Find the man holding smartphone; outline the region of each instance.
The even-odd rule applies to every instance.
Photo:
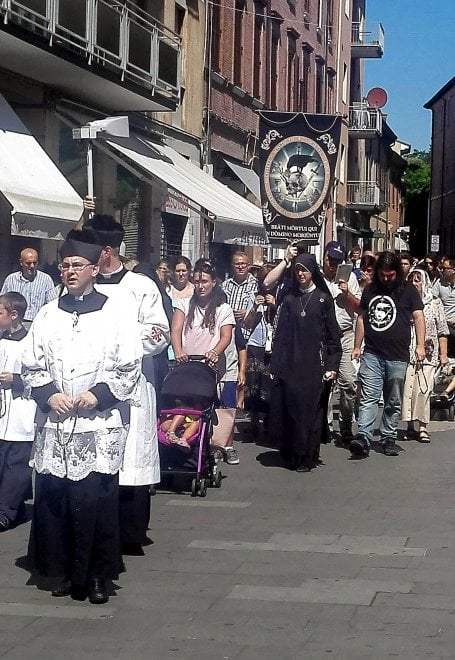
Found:
[[[356,314],[359,308],[361,293],[357,279],[349,264],[344,264],[345,252],[344,246],[339,241],[331,241],[325,246],[323,262],[323,273],[326,284],[334,299],[336,317],[341,333],[342,355],[338,375],[338,384],[340,395],[340,416],[339,425],[342,443],[348,446],[353,439],[352,425],[356,395],[356,373],[351,357],[354,344],[354,323]]]

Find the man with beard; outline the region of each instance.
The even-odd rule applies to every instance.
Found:
[[[395,456],[399,454],[396,445],[397,429],[401,408],[403,388],[408,361],[411,336],[411,319],[414,323],[416,334],[416,358],[419,363],[425,358],[424,340],[425,336],[425,326],[422,301],[415,288],[404,279],[399,256],[389,252],[385,252],[378,257],[372,282],[363,292],[356,326],[354,348],[351,358],[360,359],[362,341],[365,340],[364,352],[361,358],[359,374],[361,389],[357,435],[350,444],[350,451],[354,457],[364,457],[368,456],[378,409],[378,403],[382,392],[384,397],[384,407],[380,427],[380,441],[387,456]]]

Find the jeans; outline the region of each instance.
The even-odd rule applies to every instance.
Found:
[[[352,362],[352,351],[354,347],[354,332],[349,330],[344,332],[341,338],[342,354],[338,372],[337,382],[339,393],[339,428],[341,433],[351,433],[357,395],[357,374]],[[329,400],[327,415],[328,426],[331,432],[333,432],[333,389],[332,389]]]
[[[381,442],[390,441],[395,441],[397,436],[397,428],[400,417],[404,384],[407,366],[407,362],[388,360],[371,353],[364,353],[361,359],[359,374],[361,390],[358,420],[358,435],[363,437],[370,444],[373,438],[374,427],[378,409],[378,403],[382,392],[384,396],[384,407],[380,425],[380,434]]]

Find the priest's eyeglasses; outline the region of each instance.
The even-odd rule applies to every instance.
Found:
[[[82,272],[85,268],[89,266],[93,266],[95,264],[90,263],[86,264],[82,264],[78,262],[72,263],[67,263],[65,262],[58,265],[58,269],[62,272],[67,272],[71,269],[74,272]]]

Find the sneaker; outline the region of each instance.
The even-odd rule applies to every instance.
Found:
[[[240,423],[247,422],[245,423],[251,422],[251,417],[250,413],[242,409],[238,409],[236,413],[235,419],[236,423]]]
[[[396,445],[394,440],[386,440],[383,444],[383,448],[385,456],[397,456],[399,455],[399,451],[397,446]]]
[[[366,439],[361,436],[357,436],[357,437],[353,439],[350,443],[349,448],[353,457],[369,457],[369,447]]]
[[[237,452],[234,448],[235,447],[227,447],[224,451],[224,459],[227,464],[231,465],[235,465],[239,464],[239,458]]]

